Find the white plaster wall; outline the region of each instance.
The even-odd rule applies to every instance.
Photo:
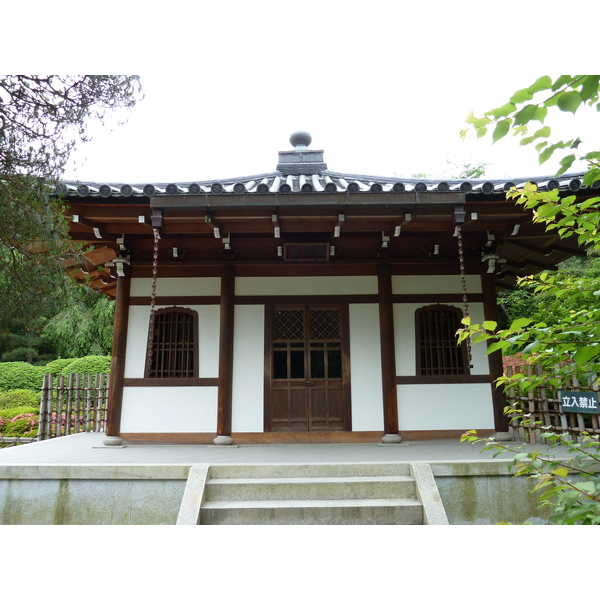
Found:
[[[159,387],[155,388],[147,387],[125,387],[123,391],[123,401],[121,423],[121,432],[126,433],[208,433],[215,432],[217,424],[217,387]]]
[[[218,377],[219,321],[220,309],[218,305],[184,305],[183,307],[198,311],[199,349],[199,377]],[[142,378],[144,374],[147,346],[150,311],[150,306],[130,306],[129,312],[128,337],[126,355],[125,378]],[[156,305],[157,309],[164,307]]]
[[[381,376],[381,357],[379,327],[379,317],[378,304],[351,304],[349,308],[350,334],[351,390],[352,400],[352,431],[378,431],[384,429],[383,416],[383,400]]]
[[[440,275],[392,276],[392,294],[436,293],[453,294],[458,293],[462,294],[462,287],[461,280],[457,265],[456,269],[458,273],[450,275]],[[480,275],[467,275],[465,279],[467,291],[467,294],[482,293],[481,279]]]
[[[312,295],[371,294],[377,294],[377,278],[373,276],[332,276],[321,277],[236,277],[236,295],[278,295],[291,296]]]
[[[265,310],[263,305],[241,306],[235,306],[234,323],[235,336],[234,343],[232,405],[232,431],[237,432],[264,432],[264,330],[265,324],[264,320]]]
[[[493,409],[490,384],[448,384],[426,385],[397,385],[398,405],[399,430],[447,430],[494,429]]]
[[[188,278],[164,278],[159,277],[157,280],[157,287],[156,291],[157,295],[198,296],[220,296],[220,277]],[[143,296],[150,297],[152,281],[151,278],[132,278],[130,296]]]
[[[425,305],[413,303],[394,304],[394,319],[396,362],[397,376],[412,376],[416,375],[415,334],[415,311]],[[486,352],[487,346],[484,342],[477,344],[472,344],[472,364],[471,375],[489,374],[489,364]],[[479,303],[469,304],[469,313],[474,323],[482,323],[484,319],[483,303]],[[448,306],[454,306],[462,310],[462,304],[452,304]]]

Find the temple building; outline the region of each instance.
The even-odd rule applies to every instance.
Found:
[[[75,277],[116,301],[115,329],[106,443],[137,442],[205,443],[382,442],[459,436],[467,429],[477,429],[480,434],[508,432],[504,398],[493,382],[503,372],[500,353],[487,354],[485,343],[457,346],[455,334],[465,313],[475,322],[497,319],[496,290],[513,287],[517,277],[540,272],[581,251],[574,240],[563,240],[532,220],[532,214],[506,199],[505,192],[530,180],[427,180],[342,173],[327,170],[323,151],[310,149],[311,137],[305,132],[294,133],[289,150],[280,151],[276,170],[250,177],[173,183],[113,183],[65,182],[57,186],[67,205],[72,238],[86,243],[85,261],[71,266]],[[540,189],[551,189],[584,198],[597,194],[576,175],[534,180]]]

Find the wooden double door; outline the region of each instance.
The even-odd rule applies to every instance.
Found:
[[[331,305],[275,305],[267,308],[266,397],[265,425],[267,431],[288,432],[350,431],[350,408],[348,318],[347,306]]]

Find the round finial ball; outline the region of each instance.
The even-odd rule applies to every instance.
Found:
[[[308,132],[304,131],[295,131],[290,137],[290,143],[295,147],[305,147],[309,146],[312,140],[311,136]]]

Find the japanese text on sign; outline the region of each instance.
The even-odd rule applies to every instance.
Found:
[[[561,391],[558,393],[562,411],[569,412],[595,414],[599,414],[598,393],[596,392]]]

